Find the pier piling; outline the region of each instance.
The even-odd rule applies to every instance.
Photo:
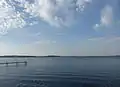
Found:
[[[25,67],[27,65],[27,61],[23,61],[25,62],[12,62],[0,63],[0,65],[6,65],[7,66],[11,64],[16,64],[17,67],[19,63],[20,64],[25,64]]]

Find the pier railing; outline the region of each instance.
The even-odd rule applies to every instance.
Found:
[[[24,64],[27,65],[27,61],[22,61],[24,62],[10,62],[0,63],[0,65],[6,65],[7,66],[11,64],[16,64],[16,65],[20,64]]]

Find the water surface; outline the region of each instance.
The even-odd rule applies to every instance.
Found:
[[[28,61],[28,63],[26,67],[24,64],[21,64],[17,66],[14,64],[7,67],[4,65],[0,65],[0,87],[120,87],[120,59],[118,58],[72,58],[74,57],[68,58],[63,58],[59,57],[59,58],[19,58],[2,58],[1,57],[0,62],[13,61]]]

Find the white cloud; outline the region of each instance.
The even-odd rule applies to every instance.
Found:
[[[20,12],[15,12],[13,7],[10,5],[4,0],[0,1],[0,34],[6,34],[6,33],[9,29],[16,28],[20,28],[26,25],[26,23],[22,17],[22,14],[18,13]]]
[[[0,41],[0,55],[9,54],[7,53],[12,53],[14,48],[13,46],[7,46],[9,45],[4,42]]]
[[[83,11],[81,10],[85,9],[86,3],[91,2],[91,0],[76,0],[78,1],[72,0],[35,0],[37,1],[33,1],[35,2],[31,4],[26,3],[24,6],[26,8],[25,11],[29,13],[33,16],[41,17],[39,18],[43,20],[46,22],[50,23],[51,25],[58,26],[68,26],[70,23],[71,22],[74,20],[74,13],[79,10],[79,11]],[[22,2],[21,5],[23,5]]]
[[[4,34],[10,29],[17,28],[21,28],[27,25],[33,25],[35,23],[32,19],[37,17],[38,18],[41,20],[46,22],[54,26],[69,26],[74,20],[75,11],[76,12],[80,12],[84,10],[87,5],[87,4],[92,2],[92,0],[1,0],[0,3],[0,33]],[[30,19],[32,20],[29,20]]]
[[[48,40],[44,41],[45,40],[41,41],[40,41],[37,43],[22,44],[21,44],[14,46],[14,44],[11,44],[11,45],[5,42],[0,42],[0,55],[4,55],[11,54],[15,55],[19,54],[32,55],[40,56],[43,55],[55,54],[62,55],[67,55],[67,51],[69,51],[65,49],[68,47],[64,46],[60,45],[60,47],[57,43],[56,45],[56,41],[48,41],[50,40],[46,41]]]
[[[106,26],[108,26],[112,24],[113,22],[113,18],[114,20],[113,15],[113,10],[111,6],[108,5],[102,10],[101,15],[101,25]]]
[[[33,44],[56,44],[57,42],[56,41],[46,40],[41,40],[33,42]]]
[[[34,55],[38,56],[45,55],[53,54],[62,55],[76,55],[80,56],[84,55],[85,56],[90,55],[88,56],[92,55],[90,56],[97,55],[109,55],[120,54],[120,37],[98,37],[98,39],[96,38],[90,38],[90,40],[86,41],[81,41],[77,43],[71,44],[67,45],[63,43],[56,43],[55,41],[43,40],[36,43],[22,44],[18,44],[20,45],[16,44],[17,45],[7,43],[8,42],[0,42],[0,55],[11,54],[15,54],[15,55],[19,54],[30,55]],[[91,50],[92,48],[92,52]]]
[[[89,42],[87,49],[88,53],[90,53],[94,55],[97,55],[95,54],[100,55],[119,55],[120,53],[120,44],[119,46],[120,42],[120,37],[118,36],[110,36],[112,37],[108,36],[110,37],[98,37],[94,38],[94,37],[87,40],[89,41],[88,44]],[[92,43],[91,47],[90,44],[90,43]],[[92,52],[91,50],[92,48]]]
[[[116,36],[111,38],[105,41],[108,43],[111,43],[120,41],[120,37],[119,37]]]
[[[87,40],[92,41],[98,41],[106,39],[103,37],[98,37],[96,38],[90,38]]]
[[[112,43],[118,41],[120,41],[120,37],[118,36],[106,36],[102,37],[98,37],[94,38],[89,38],[88,41],[97,41],[107,43]]]
[[[113,26],[114,24],[114,19],[113,8],[109,5],[107,5],[102,9],[101,14],[100,24],[95,24],[94,29],[100,29],[104,27],[108,28],[109,27]]]
[[[84,11],[84,10],[87,5],[88,4],[92,2],[92,0],[77,0],[76,5],[79,7],[75,9],[78,11]]]

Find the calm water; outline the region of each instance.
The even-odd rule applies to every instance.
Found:
[[[0,59],[0,63],[3,62],[10,61],[23,61],[27,60],[28,62],[27,66],[26,66],[23,64],[21,64],[17,66],[14,64],[7,67],[4,65],[0,65],[0,87],[120,87],[120,59],[118,58],[35,58],[37,59],[31,58],[29,59],[25,58],[21,59],[19,58],[13,59],[2,58]]]

